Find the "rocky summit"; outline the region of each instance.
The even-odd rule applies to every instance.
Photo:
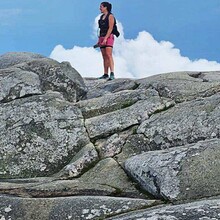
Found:
[[[13,52],[0,55],[0,220],[75,220],[94,219],[179,220],[216,220],[220,218],[220,72],[177,72],[161,74],[141,79],[129,79],[123,78],[109,81],[92,78],[84,78],[67,62],[61,63],[38,54],[23,52]]]

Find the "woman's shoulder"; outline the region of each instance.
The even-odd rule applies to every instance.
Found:
[[[111,13],[109,13],[108,17],[110,18],[114,18],[114,15]]]

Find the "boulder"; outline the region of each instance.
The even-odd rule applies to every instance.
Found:
[[[105,196],[119,196],[141,198],[148,199],[147,195],[140,192],[135,188],[135,184],[131,182],[129,178],[115,160],[111,158],[107,158],[100,161],[86,172],[78,178],[74,178],[71,180],[60,180],[55,177],[51,178],[38,178],[20,179],[14,180],[6,179],[1,183],[0,181],[0,193],[3,194],[15,195],[23,197],[34,197],[38,198],[47,197],[75,196],[82,195]]]
[[[214,199],[212,200],[205,200],[197,202],[190,203],[173,206],[156,207],[154,208],[141,210],[120,215],[114,217],[106,218],[109,220],[135,220],[133,219],[140,220],[216,220],[220,219],[220,200],[218,199]]]
[[[39,54],[28,52],[9,52],[0,56],[0,69],[3,69],[14,66],[15,65],[20,63],[29,62],[36,59],[41,59],[46,57]]]
[[[200,76],[204,73],[198,72],[175,72],[173,73],[159,74],[143,79],[137,80],[137,83],[140,84],[138,88],[140,89],[147,88],[153,88],[158,91],[161,97],[171,98],[176,102],[182,102],[191,100],[195,99],[199,97],[207,97],[217,93],[220,91],[220,81],[208,80],[206,79],[208,76],[214,78],[216,74],[215,72],[206,73],[204,79]]]
[[[137,134],[144,134],[147,139],[148,144],[151,149],[164,149],[173,147],[187,145],[185,144],[195,143],[201,140],[216,138],[220,138],[220,111],[219,107],[220,103],[220,94],[216,94],[212,96],[178,104],[164,112],[161,112],[151,116],[148,120],[146,120],[141,124],[137,130]]]
[[[49,91],[47,90],[57,91],[61,93],[66,100],[73,102],[75,102],[81,99],[86,95],[87,89],[82,78],[78,72],[67,62],[60,63],[54,60],[47,58],[41,58],[43,59],[39,59],[31,61],[27,63],[22,63],[15,66],[21,69],[28,71],[33,72],[38,75],[41,82],[42,91]]]
[[[113,190],[111,194],[112,195],[124,196],[131,197],[141,197],[145,198],[148,197],[144,195],[135,188],[135,184],[130,181],[128,177],[123,170],[114,159],[110,158],[106,158],[106,159],[101,160],[95,167],[91,169],[83,175],[81,176],[80,181],[84,182],[85,183],[98,184],[101,186],[107,186],[112,188]],[[102,190],[102,187],[98,188]]]
[[[148,151],[152,150],[148,144],[148,139],[142,134],[136,134],[135,131],[137,130],[137,126],[136,129],[134,126],[134,130],[133,134],[129,135],[125,141],[122,143],[125,144],[121,147],[121,151],[116,155],[115,153],[115,157],[114,157],[120,165],[124,167],[124,162],[129,158],[133,156],[138,155],[144,152],[148,152]]]
[[[186,200],[197,200],[203,198],[216,196],[220,194],[220,187],[219,183],[220,179],[220,139],[210,139],[212,140],[202,141],[195,144],[174,148],[168,150],[154,151],[148,152],[129,158],[125,163],[125,169],[141,186],[143,188],[158,198],[162,198],[174,202],[178,202]]]
[[[97,116],[102,115],[118,110],[126,108],[132,105],[141,100],[146,100],[156,98],[154,99],[158,98],[158,94],[155,90],[149,89],[145,90],[141,90],[137,89],[138,90],[124,90],[119,92],[102,95],[101,97],[84,100],[77,102],[77,104],[81,110],[84,117],[85,118],[91,118]]]
[[[119,161],[120,166],[122,166],[122,162],[121,164],[119,158],[122,159],[121,153],[122,155],[123,153],[127,142],[130,138],[136,131],[136,126],[134,126],[130,128],[118,133],[116,133],[106,138],[97,140],[95,143],[95,146],[97,150],[99,153],[100,158],[105,158],[112,157],[117,160],[118,163]],[[126,159],[132,156],[133,155],[128,155],[128,157]],[[126,160],[123,158],[124,159],[123,162]]]
[[[39,96],[34,96],[23,99],[19,99],[6,103],[0,105],[0,132],[1,136],[0,143],[0,178],[19,178],[24,177],[47,176],[59,171],[65,164],[66,166],[79,150],[90,142],[85,129],[82,115],[79,109],[69,102],[62,100],[58,93],[51,93]]]
[[[202,79],[205,82],[219,82],[220,80],[220,71],[213,71],[209,72],[192,72],[188,74],[193,77]]]
[[[116,79],[111,81],[82,78],[76,70],[67,62],[60,63],[40,55],[29,53],[10,53],[0,56],[0,196],[0,220],[23,219],[116,219],[215,219],[219,218],[219,204],[218,196],[220,195],[219,180],[220,113],[219,108],[220,92],[219,72],[183,72],[163,74],[136,80],[132,79]],[[194,202],[205,198],[206,201]]]
[[[33,72],[20,69],[21,68],[11,67],[12,68],[4,69],[0,69],[0,103],[2,103],[9,102],[16,99],[23,98],[30,96],[43,94],[41,83],[41,82],[38,75]]]
[[[117,134],[113,134],[113,135],[106,139],[101,139],[97,141],[96,142],[95,144],[100,156],[100,158],[104,158],[113,157],[121,152],[122,149],[125,141]]]
[[[86,99],[88,99],[100,97],[107,94],[111,94],[117,92],[125,90],[133,90],[137,88],[138,86],[138,85],[135,80],[129,79],[115,79],[114,81],[98,80],[94,79],[96,78],[85,78],[85,83],[88,89],[88,91],[86,95]]]
[[[0,67],[4,67],[4,69],[0,69],[0,79],[1,91],[0,102],[4,102],[19,98],[25,97],[38,94],[42,94],[50,90],[60,92],[67,101],[75,102],[81,99],[86,95],[87,89],[81,76],[70,64],[66,62],[60,63],[54,60],[30,53],[10,53],[5,55],[0,56]]]
[[[89,196],[84,196],[53,198],[43,198],[39,199],[25,198],[12,197],[0,196],[0,219],[4,219],[29,220],[49,220],[66,219],[70,220],[91,219],[104,219],[110,216],[115,215],[122,213],[145,208],[158,204],[158,202],[154,200],[133,199],[129,198],[122,198],[95,196],[97,197]]]
[[[138,101],[132,105],[126,106],[123,108],[106,114],[86,119],[85,121],[85,125],[87,129],[89,135],[91,139],[96,139],[106,137],[113,134],[124,130],[129,128],[129,127],[137,125],[149,118],[149,116],[155,112],[164,110],[174,104],[168,100],[163,100],[158,96],[152,95],[154,96],[150,96],[145,101],[145,99]]]
[[[93,144],[91,143],[81,149],[73,158],[68,165],[67,165],[57,174],[53,176],[59,177],[59,179],[67,179],[80,176],[81,175],[86,171],[92,167],[97,161],[98,163],[99,157],[98,153],[96,150]]]

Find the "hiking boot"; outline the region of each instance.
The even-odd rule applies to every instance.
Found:
[[[100,77],[98,78],[100,79],[108,79],[109,78],[108,74],[104,74]]]
[[[108,80],[112,80],[115,79],[113,71],[112,73],[111,71],[110,76]]]

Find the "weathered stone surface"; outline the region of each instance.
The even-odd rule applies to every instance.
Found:
[[[118,158],[122,159],[121,153],[122,155],[124,151],[124,149],[126,146],[127,141],[131,138],[136,131],[137,127],[138,126],[134,126],[130,128],[122,132],[116,133],[107,138],[97,140],[95,143],[95,146],[99,153],[100,158],[104,159],[102,158],[112,157],[115,159],[117,159],[117,162],[121,162],[120,161]],[[128,158],[132,156],[134,156],[130,154],[125,158],[123,158],[123,162]],[[120,163],[120,167],[122,164],[123,163]]]
[[[73,102],[77,101],[84,97],[86,94],[87,89],[86,88],[83,79],[75,69],[71,67],[71,65],[67,62],[60,63],[54,60],[47,58],[43,58],[41,59],[37,59],[27,63],[22,63],[15,66],[23,70],[33,72],[38,75],[41,82],[42,91],[52,90],[53,91],[57,91],[61,93],[66,100]]]
[[[82,177],[70,180],[57,180],[53,181],[45,182],[41,184],[29,185],[31,184],[26,184],[22,187],[21,187],[17,190],[9,188],[9,189],[3,191],[4,194],[15,195],[21,196],[25,195],[29,197],[34,197],[38,198],[47,197],[76,196],[81,195],[88,196],[86,195],[99,196],[121,196],[121,195],[117,188],[115,188],[106,182],[105,183],[97,181],[98,180],[88,180],[87,178],[86,182]],[[130,194],[125,194],[126,197]],[[120,179],[119,182],[121,182]],[[137,191],[136,194],[137,196]]]
[[[220,81],[215,81],[206,82],[208,81],[197,76],[203,73],[199,72],[173,72],[175,73],[160,74],[143,79],[137,80],[137,83],[140,84],[139,89],[148,88],[153,88],[157,90],[159,94],[163,97],[171,98],[177,102],[181,102],[195,99],[199,97],[207,97],[219,92],[220,90]],[[214,74],[213,72],[209,72],[206,76]]]
[[[86,97],[87,99],[96,98],[102,96],[106,94],[109,94],[125,90],[133,90],[137,88],[138,86],[138,85],[135,80],[129,79],[116,79],[113,81],[99,80],[92,78],[94,79],[89,78],[85,78],[85,83],[88,89],[88,94],[87,92]]]
[[[220,71],[214,71],[210,72],[201,72],[189,73],[189,75],[193,77],[202,79],[205,82],[219,82],[220,80]]]
[[[124,142],[124,140],[117,134],[115,134],[111,136],[106,140],[106,139],[96,141],[96,144],[95,144],[101,158],[113,157],[121,152]]]
[[[0,178],[30,177],[48,175],[55,173],[70,161],[77,152],[84,146],[89,143],[89,140],[84,125],[83,118],[79,109],[70,103],[60,99],[60,95],[55,93],[51,93],[40,96],[34,96],[27,98],[13,101],[9,103],[0,104],[0,132],[1,136],[0,143]]]
[[[126,90],[115,93],[106,94],[101,96],[101,97],[91,99],[80,101],[77,104],[81,110],[85,118],[89,118],[104,114],[118,110],[128,107],[134,104],[138,101],[143,100],[147,100],[147,99],[152,97],[153,96],[157,96],[158,98],[158,93],[154,90],[150,89],[146,90],[140,90],[136,89],[138,90]]]
[[[173,206],[168,206],[156,208],[147,209],[143,210],[120,215],[119,216],[107,218],[107,219],[116,220],[149,220],[216,220],[220,219],[220,202],[219,198],[214,200],[207,200],[191,203]]]
[[[89,79],[85,79],[85,83],[80,75],[66,62],[60,63],[37,54],[25,53],[13,53],[0,56],[0,179],[0,194],[9,195],[0,197],[0,219],[32,219],[78,219],[105,219],[110,216],[125,213],[132,219],[137,218],[130,211],[142,209],[149,206],[133,206],[126,209],[121,198],[116,201],[112,196],[132,198],[149,198],[147,191],[151,192],[154,196],[177,203],[186,202],[203,198],[209,198],[220,195],[219,188],[219,156],[220,118],[219,112],[220,89],[219,72],[188,72],[163,74],[138,80],[124,79],[117,79],[112,81]],[[209,218],[217,219],[215,206],[211,200],[187,212],[188,208],[178,208],[170,205],[162,209],[166,211],[161,214],[159,209],[147,209],[142,212],[146,217],[141,217],[136,219],[179,219],[179,215],[185,219],[204,219],[206,215],[201,215],[200,206]],[[139,158],[128,169],[124,164],[125,160],[133,162],[133,158]],[[125,170],[136,178],[135,182],[125,172]],[[110,208],[114,201],[115,208]],[[152,207],[159,203],[151,203]],[[16,195],[23,198],[12,197]],[[148,190],[142,191],[143,187]],[[142,187],[138,186],[136,180]],[[185,218],[189,214],[190,218]]]
[[[127,161],[125,160],[131,157],[151,150],[155,150],[156,149],[151,149],[149,145],[148,144],[148,139],[142,134],[133,134],[129,135],[121,150],[121,152],[114,157],[120,164],[122,166],[124,166],[124,162]]]
[[[126,196],[135,197],[142,197],[140,196],[146,197],[136,190],[134,183],[132,183],[122,169],[115,160],[111,158],[107,158],[107,159],[102,160],[93,168],[81,176],[80,180],[84,182],[97,183],[104,186],[109,186],[115,189],[116,190],[116,194],[123,196],[128,195]]]
[[[32,196],[28,191],[28,189],[42,184],[48,184],[55,181],[57,179],[50,177],[37,177],[35,178],[30,178],[24,179],[26,178],[18,179],[1,179],[0,184],[0,195],[10,195],[24,197],[32,197]]]
[[[220,71],[215,71],[217,72],[205,72],[201,74],[201,76],[204,81],[213,82],[220,82]]]
[[[87,90],[83,80],[79,73],[73,68],[71,66],[69,63],[65,62],[60,63],[56,61],[36,54],[30,53],[10,53],[0,56],[0,81],[1,91],[0,101],[4,102],[23,97],[38,94],[44,93],[49,90],[56,91],[60,92],[66,100],[74,102],[79,100],[83,98],[86,94]]]
[[[83,172],[87,170],[95,164],[99,160],[99,156],[97,151],[92,143],[91,143],[87,145],[78,152],[70,162],[68,165],[67,165],[57,174],[55,176],[60,178],[61,179],[68,179],[70,178],[77,177],[83,174]]]
[[[137,180],[143,188],[157,197],[172,201],[172,202],[186,200],[200,199],[200,198],[216,196],[220,194],[220,187],[219,183],[220,179],[220,139],[213,139],[211,140],[198,142],[197,144],[188,145],[183,147],[174,148],[171,150],[153,151],[145,153],[129,158],[125,163],[125,168],[129,174]]]
[[[41,55],[29,52],[9,52],[0,56],[0,69],[3,69],[14,66],[14,65],[25,62],[29,62],[36,59],[41,59],[46,57]]]
[[[22,98],[28,96],[40,94],[42,94],[41,83],[38,75],[34,73],[29,71],[21,70],[20,68],[12,67],[11,68],[5,69],[0,69],[0,102],[8,102],[15,99]]]
[[[4,180],[4,182],[0,182],[0,193],[6,195],[13,195],[21,197],[45,198],[50,197],[59,197],[84,195],[103,196],[111,196],[115,195],[118,196],[118,190],[114,188],[109,185],[103,185],[95,182],[91,182],[93,183],[81,181],[80,179],[66,180],[59,180],[52,178],[44,179],[42,180],[38,178],[31,178],[31,181],[26,179],[22,182],[19,178],[18,181]]]
[[[145,100],[141,100],[130,106],[129,107],[102,115],[91,118],[85,120],[85,125],[89,134],[90,138],[100,138],[108,136],[117,132],[122,131],[129,128],[130,127],[139,124],[149,118],[149,115],[153,114],[155,112],[164,110],[169,107],[173,105],[173,103],[168,100],[163,100],[158,96],[152,96]]]
[[[27,179],[14,181],[8,180],[3,181],[5,182],[0,182],[0,193],[5,194],[21,196],[30,197],[54,197],[79,195],[112,196],[123,196],[141,198],[149,198],[144,194],[139,192],[135,187],[134,183],[132,183],[124,172],[114,159],[109,158],[101,161],[88,171],[78,178],[70,180],[58,180],[54,178],[33,178],[28,181]]]
[[[105,219],[106,217],[127,212],[131,211],[146,208],[159,203],[154,200],[133,199],[129,198],[100,197],[84,196],[80,197],[52,198],[33,199],[27,198],[8,197],[4,196],[0,196],[0,218],[6,220],[31,220],[48,220],[67,219],[71,220],[94,219]]]
[[[220,111],[219,107],[220,101],[220,95],[217,94],[210,97],[193,101],[183,103],[179,104],[172,108],[164,112],[159,113],[152,116],[152,117],[141,124],[136,133],[143,133],[148,140],[148,145],[153,149],[164,149],[168,148],[197,142],[200,140],[210,139],[213,138],[220,137]]]

